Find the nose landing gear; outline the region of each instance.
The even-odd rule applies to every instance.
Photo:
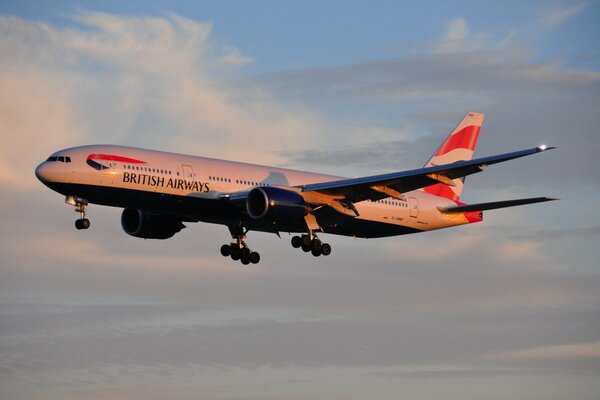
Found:
[[[80,230],[84,230],[90,228],[90,223],[89,219],[85,218],[86,213],[85,211],[87,204],[88,206],[88,201],[82,198],[74,196],[67,196],[65,199],[65,203],[76,207],[74,211],[80,214],[80,218],[75,221],[75,225],[76,229]]]

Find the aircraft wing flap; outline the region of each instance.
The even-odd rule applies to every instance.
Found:
[[[398,192],[403,193],[433,185],[440,182],[440,176],[445,180],[450,180],[470,175],[484,170],[487,166],[537,153],[554,148],[541,146],[534,148],[482,158],[466,161],[460,161],[455,163],[424,168],[357,178],[346,179],[337,181],[309,184],[302,187],[303,192],[314,191],[330,195],[345,195],[347,200],[354,202],[366,200],[377,200],[387,196],[370,188],[374,186],[386,186]]]

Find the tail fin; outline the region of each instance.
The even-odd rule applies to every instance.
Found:
[[[484,114],[469,111],[431,158],[424,166],[427,167],[438,165],[450,164],[459,161],[471,160],[476,146],[479,134],[484,118]],[[459,200],[464,184],[464,178],[453,179],[453,186],[440,183],[424,188],[423,191],[434,195],[451,199],[455,201]]]

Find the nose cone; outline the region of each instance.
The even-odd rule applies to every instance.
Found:
[[[48,182],[49,178],[49,167],[46,162],[42,162],[44,163],[39,164],[35,170],[35,174],[38,179],[43,183],[44,183]]]

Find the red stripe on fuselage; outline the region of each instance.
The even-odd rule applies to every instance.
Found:
[[[478,138],[480,127],[478,126],[468,126],[457,132],[449,137],[439,149],[434,156],[441,156],[457,148],[461,148],[466,149],[473,151],[475,148]]]
[[[138,164],[145,164],[146,162],[126,157],[104,154],[92,154],[88,155],[87,160],[105,160],[121,162],[125,163]]]

